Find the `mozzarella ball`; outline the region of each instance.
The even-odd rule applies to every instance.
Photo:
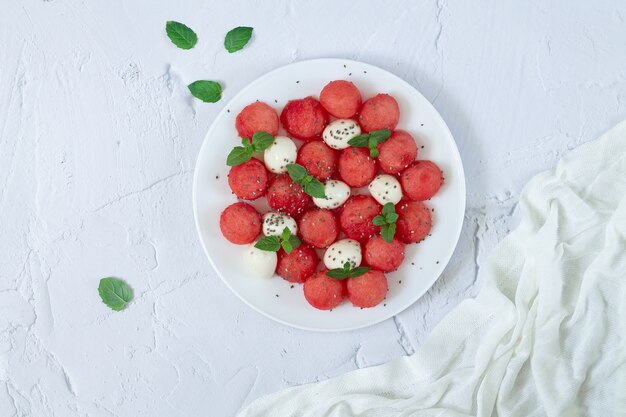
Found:
[[[254,243],[244,251],[243,258],[244,266],[252,276],[262,278],[271,278],[275,272],[277,264],[277,252],[265,251],[254,247]]]
[[[297,235],[297,224],[295,220],[291,216],[284,214],[276,212],[270,212],[263,215],[262,220],[262,231],[265,236],[280,236],[282,233],[285,227],[289,228],[292,235]]]
[[[350,119],[339,119],[332,122],[324,129],[323,136],[324,142],[330,147],[334,149],[344,149],[350,146],[347,142],[352,138],[361,134],[361,129],[358,123]]]
[[[379,204],[383,205],[390,202],[396,205],[402,198],[402,190],[399,181],[393,176],[384,174],[376,176],[368,186],[371,195]]]
[[[346,183],[338,180],[329,180],[324,184],[325,198],[318,198],[314,197],[313,200],[314,204],[318,207],[326,209],[334,209],[339,207],[344,204],[346,200],[350,197],[351,189]]]
[[[297,148],[294,142],[290,138],[283,136],[276,136],[274,142],[264,151],[264,162],[268,170],[274,173],[280,173],[287,172],[286,165],[295,163],[297,156]]]
[[[362,256],[361,247],[358,241],[351,239],[342,239],[329,246],[324,255],[323,261],[326,268],[331,269],[343,268],[346,262],[350,263],[352,269],[353,268],[360,265],[362,260]]]

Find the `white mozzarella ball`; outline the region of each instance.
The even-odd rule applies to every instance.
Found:
[[[244,265],[250,274],[255,277],[264,278],[271,278],[275,272],[277,264],[277,252],[265,251],[254,247],[254,243],[245,250],[243,257]]]
[[[326,268],[331,269],[343,268],[346,262],[350,263],[352,269],[353,268],[360,265],[362,260],[361,246],[356,240],[350,239],[342,239],[332,244],[325,252],[323,260]]]
[[[323,139],[330,148],[337,149],[344,149],[350,146],[347,142],[352,138],[361,134],[361,129],[358,123],[350,119],[339,119],[328,124],[323,133]]]
[[[371,195],[379,204],[383,205],[390,202],[396,205],[402,198],[402,190],[399,182],[394,176],[383,174],[385,175],[379,175],[372,180],[368,187]]]
[[[262,222],[262,228],[264,236],[280,236],[282,233],[285,227],[289,228],[292,235],[297,235],[297,224],[295,220],[290,216],[281,213],[275,212],[270,212],[263,215]]]
[[[337,180],[328,180],[324,185],[325,198],[318,198],[314,197],[313,201],[316,206],[326,209],[334,209],[339,207],[350,197],[351,191],[350,187],[344,182]]]
[[[264,153],[264,162],[268,170],[274,173],[280,173],[287,172],[286,165],[295,163],[297,156],[297,148],[294,142],[290,138],[283,136],[276,136],[272,145],[267,148]]]

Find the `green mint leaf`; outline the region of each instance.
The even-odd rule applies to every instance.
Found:
[[[293,249],[294,249],[289,240],[282,240],[281,245],[284,251],[288,254],[290,254]]]
[[[364,147],[368,146],[368,142],[370,135],[368,134],[363,134],[354,137],[348,141],[348,144],[354,147]]]
[[[386,221],[384,217],[380,215],[374,217],[372,221],[373,224],[377,226],[381,226],[386,224]]]
[[[291,235],[288,240],[292,247],[295,249],[301,245],[301,241],[297,236],[293,235]]]
[[[252,146],[255,152],[262,152],[273,144],[275,139],[270,133],[262,132],[256,132],[252,137]]]
[[[367,145],[370,149],[375,149],[378,143],[376,139],[373,135],[370,134]]]
[[[349,277],[353,278],[356,277],[363,275],[368,272],[371,268],[369,267],[364,267],[360,266],[362,267],[357,267],[353,269],[349,272]]]
[[[115,311],[122,311],[133,298],[133,292],[130,286],[120,279],[112,277],[107,277],[100,280],[98,291],[103,303]]]
[[[290,176],[294,182],[299,183],[303,182],[302,181],[308,174],[306,170],[302,165],[296,164],[287,164],[286,167]]]
[[[286,226],[281,233],[281,245],[285,252],[288,254],[294,249],[300,246],[301,242],[299,238],[291,233],[291,230]]]
[[[351,264],[347,261],[342,268],[334,269],[327,271],[326,275],[330,276],[332,278],[341,280],[342,279],[357,277],[362,275],[368,272],[372,268],[362,266],[351,269]]]
[[[341,280],[345,279],[349,277],[348,272],[347,272],[343,269],[333,269],[326,272],[326,275],[332,278],[336,279]]]
[[[253,246],[256,248],[264,251],[277,252],[281,247],[279,238],[276,236],[269,236],[261,239]]]
[[[309,175],[305,168],[298,164],[288,164],[286,167],[290,176],[294,182],[302,185],[305,192],[311,196],[317,198],[325,198],[325,194],[324,185],[320,181]]]
[[[370,150],[370,158],[374,158],[378,157],[379,153],[377,147],[378,142],[376,138],[373,134],[370,134],[370,136],[368,140],[368,146]]]
[[[226,162],[228,166],[234,166],[242,164],[248,161],[252,158],[252,149],[243,147],[235,147],[229,154],[227,158],[227,162]]]
[[[198,80],[188,85],[188,88],[193,96],[205,102],[210,103],[214,103],[220,100],[222,92],[222,88],[220,84],[214,81],[204,80]]]
[[[325,198],[325,189],[323,184],[319,180],[312,178],[310,182],[306,182],[303,187],[305,192],[311,196],[317,198]]]
[[[382,213],[383,216],[387,216],[389,214],[395,213],[395,207],[393,203],[389,202],[383,206]]]
[[[397,224],[393,223],[392,224],[388,224],[381,227],[381,235],[385,241],[389,243],[392,242],[395,235],[396,229],[396,225]]]
[[[387,215],[386,214],[385,219],[386,223],[390,224],[394,223],[398,220],[399,216],[397,213],[391,213]]]
[[[371,132],[370,131],[370,136],[374,138],[377,144],[379,144],[385,141],[390,137],[392,133],[391,130],[387,129],[381,129],[383,130],[378,130]]]
[[[187,26],[181,23],[174,21],[166,21],[166,31],[167,35],[173,44],[182,49],[187,50],[193,48],[196,44],[198,39],[196,33],[191,29]]]
[[[240,50],[248,43],[252,36],[253,28],[249,27],[236,27],[228,32],[225,37],[224,44],[225,49],[230,53],[232,53]]]

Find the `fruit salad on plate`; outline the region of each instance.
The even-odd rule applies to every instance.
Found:
[[[382,302],[387,295],[387,276],[402,267],[406,245],[417,244],[428,237],[432,227],[431,210],[425,202],[435,195],[443,184],[443,173],[433,161],[418,159],[418,148],[410,132],[395,129],[402,115],[397,100],[389,94],[380,93],[364,101],[358,87],[349,81],[337,80],[328,83],[319,94],[319,99],[312,96],[294,99],[287,103],[280,114],[269,104],[257,101],[245,106],[236,117],[235,127],[242,144],[234,147],[225,161],[230,168],[228,183],[237,201],[224,209],[219,219],[222,236],[234,245],[242,245],[241,257],[251,276],[261,279],[283,279],[292,285],[303,284],[304,297],[313,308],[331,310],[347,299],[354,307],[371,308]],[[262,213],[246,202],[265,198],[270,211]]]

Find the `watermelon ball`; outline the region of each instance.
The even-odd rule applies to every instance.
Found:
[[[385,94],[379,94],[364,102],[360,112],[358,121],[361,127],[364,132],[371,132],[377,130],[385,129],[394,130],[399,120],[400,113],[398,103],[391,95]]]
[[[368,308],[376,306],[385,299],[388,289],[387,279],[382,271],[372,269],[361,276],[347,279],[347,296],[350,301],[355,307]]]
[[[380,228],[372,223],[374,217],[381,214],[382,207],[369,195],[357,195],[349,198],[340,210],[339,217],[340,227],[347,237],[361,242],[367,240],[378,232]]]
[[[373,268],[386,272],[396,271],[403,261],[404,259],[404,245],[399,240],[395,238],[390,242],[385,241],[381,236],[374,236],[367,241],[364,246],[364,255],[365,263]]]
[[[273,178],[269,183],[266,195],[269,206],[273,209],[293,217],[305,211],[308,207],[312,205],[312,200],[310,196],[305,193],[302,186],[294,182],[286,173]]]
[[[263,102],[255,102],[245,107],[236,117],[236,129],[240,137],[245,137],[251,140],[254,133],[259,132],[265,132],[275,136],[278,132],[279,122],[279,118],[277,112],[267,104]]]
[[[431,210],[423,203],[419,201],[403,200],[396,206],[396,211],[398,215],[398,219],[396,223],[396,237],[406,244],[415,243],[419,242],[425,239],[431,231],[432,225]]]
[[[261,232],[262,222],[260,214],[250,205],[242,202],[238,202],[229,206],[221,213],[220,220],[220,228],[223,235],[230,242],[236,244],[249,244],[253,242]]]
[[[378,160],[381,169],[386,173],[391,174],[395,174],[399,173],[410,165],[417,158],[417,146],[413,137],[405,131],[396,129],[388,139],[378,146],[379,153]]]
[[[315,308],[322,310],[329,310],[338,306],[343,301],[344,295],[344,283],[340,280],[334,279],[326,275],[327,270],[323,270],[318,272],[304,282],[304,295],[309,304]]]
[[[298,222],[299,234],[304,242],[316,248],[325,248],[332,244],[336,240],[339,233],[339,228],[337,220],[333,212],[323,209],[313,209],[304,213]]]
[[[237,197],[246,200],[253,200],[257,199],[265,194],[268,179],[265,167],[258,159],[253,158],[245,163],[231,167],[228,177],[228,182],[231,189]]]
[[[335,172],[337,168],[337,163],[338,157],[337,152],[329,147],[323,141],[311,141],[303,145],[298,152],[297,160],[296,162],[304,167],[310,175],[321,181],[325,181],[331,177]]]
[[[365,148],[358,148],[350,147],[341,151],[338,165],[339,175],[344,182],[352,187],[362,187],[370,183],[376,175],[377,170],[375,160],[370,157],[369,149]]]
[[[328,115],[326,111],[316,99],[312,97],[306,97],[306,98],[289,101],[282,111],[280,118],[284,128],[292,137],[306,141],[319,138],[328,122]]]
[[[414,200],[421,201],[428,200],[435,195],[443,184],[443,174],[439,167],[431,161],[425,160],[421,160],[415,162],[402,172],[400,179],[404,194],[408,197]]]
[[[294,249],[288,254],[281,248],[278,253],[278,262],[276,271],[278,275],[289,282],[298,283],[302,283],[313,274],[317,266],[319,259],[314,249],[305,244],[302,244]]]
[[[353,83],[343,80],[337,80],[331,82],[324,87],[320,94],[320,102],[327,112],[338,118],[350,118],[357,113],[362,103],[361,93]]]

